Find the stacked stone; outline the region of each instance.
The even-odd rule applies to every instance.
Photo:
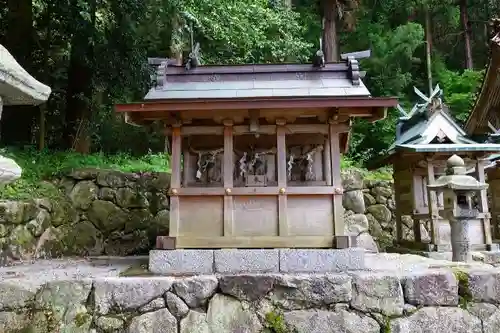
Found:
[[[56,199],[43,199],[32,201],[0,201],[0,244],[4,250],[1,254],[12,260],[69,255],[116,255],[147,254],[150,249],[154,247],[155,237],[159,234],[168,234],[169,214],[169,202],[167,195],[170,179],[168,173],[125,173],[93,169],[74,170],[59,181],[45,185],[59,187],[67,194],[66,199],[62,196]]]
[[[384,272],[355,272],[347,274],[284,275],[272,274],[215,276],[211,275],[182,278],[162,277],[98,278],[94,280],[50,282],[38,288],[7,281],[0,282],[0,328],[7,333],[21,332],[48,333],[62,332],[81,333],[101,333],[116,332],[139,333],[232,333],[236,332],[261,333],[267,327],[277,331],[278,324],[283,332],[332,333],[336,332],[369,333],[389,332],[402,333],[426,332],[433,333],[495,333],[500,329],[500,270],[454,272],[445,270],[431,270],[402,277]]]
[[[360,245],[365,248],[374,252],[378,249],[382,251],[393,245],[393,241],[396,237],[395,205],[393,185],[393,181],[375,180],[368,180],[364,178],[361,172],[354,170],[350,170],[343,173],[343,185],[344,189],[343,204],[345,210],[346,232],[352,235],[357,235]],[[413,238],[413,219],[409,216],[403,216],[403,238],[410,240]],[[421,221],[421,234],[423,240],[428,240],[429,238],[427,221]]]

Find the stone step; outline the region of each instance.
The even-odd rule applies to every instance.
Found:
[[[360,248],[350,248],[346,249],[247,249],[195,250],[188,249],[168,250],[151,250],[149,258],[149,269],[152,273],[162,275],[207,274],[276,273],[335,273],[365,269],[365,250]]]

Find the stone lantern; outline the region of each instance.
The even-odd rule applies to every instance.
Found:
[[[474,195],[479,194],[488,188],[488,184],[480,182],[473,177],[466,174],[466,166],[464,160],[457,155],[453,155],[447,161],[446,174],[438,178],[434,183],[427,185],[429,189],[431,189],[443,194],[443,215],[449,220],[451,231],[452,261],[472,262],[471,241],[471,233],[475,232],[470,227],[472,222],[479,219],[480,211],[474,207],[473,200]]]

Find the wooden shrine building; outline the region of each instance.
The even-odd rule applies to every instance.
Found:
[[[490,60],[484,77],[483,82],[473,108],[465,125],[465,130],[470,136],[482,141],[491,142],[500,142],[500,19],[495,19],[491,21],[491,27],[492,37],[490,41]],[[500,240],[500,168],[498,164],[500,161],[500,154],[493,154],[487,157],[490,162],[486,167],[489,186],[492,218],[492,224],[494,228],[494,237]]]
[[[472,140],[466,133],[453,119],[447,107],[441,101],[441,91],[438,85],[429,98],[415,88],[415,92],[424,99],[424,103],[418,104],[407,114],[402,108],[397,106],[403,116],[398,121],[396,132],[396,140],[389,149],[388,155],[378,165],[393,164],[393,171],[396,211],[396,230],[395,251],[451,252],[451,233],[449,221],[443,217],[443,196],[427,186],[434,183],[439,176],[445,174],[446,162],[454,154],[463,158],[468,168],[474,170],[475,178],[481,182],[485,182],[484,158],[493,152],[500,152],[500,145],[488,143],[482,144]],[[475,198],[479,215],[469,223],[469,235],[473,250],[488,250],[492,248],[492,238],[486,189]],[[429,231],[429,239],[425,239],[422,234],[425,225]],[[403,234],[404,225],[410,227],[410,234]]]
[[[361,80],[357,61],[351,58],[344,62],[314,66],[310,64],[279,64],[183,67],[171,65],[166,61],[153,60],[157,67],[157,83],[139,103],[116,105],[117,112],[124,114],[129,124],[146,125],[154,121],[162,121],[171,146],[171,175],[169,236],[158,237],[157,247],[162,249],[201,248],[315,248],[348,247],[350,238],[344,235],[340,158],[347,145],[352,118],[361,117],[373,121],[385,118],[387,107],[394,107],[397,103],[396,98],[373,98]]]

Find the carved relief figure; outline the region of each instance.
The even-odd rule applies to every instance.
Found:
[[[308,145],[304,146],[299,146],[290,148],[288,155],[287,171],[288,181],[311,181],[316,180],[316,176],[313,169],[314,163],[314,155],[318,152],[323,151],[323,146],[319,145],[314,147]]]
[[[267,159],[266,161],[267,155],[276,155],[276,149],[274,148],[270,150],[257,150],[251,147],[249,152],[240,152],[236,151],[236,154],[241,157],[238,161],[238,165],[237,169],[239,172],[238,178],[245,182],[247,186],[265,186],[267,183]]]
[[[222,178],[222,164],[218,156],[223,153],[224,149],[222,148],[214,150],[205,150],[201,151],[190,148],[191,152],[197,155],[197,161],[196,180],[205,184],[220,182]]]

